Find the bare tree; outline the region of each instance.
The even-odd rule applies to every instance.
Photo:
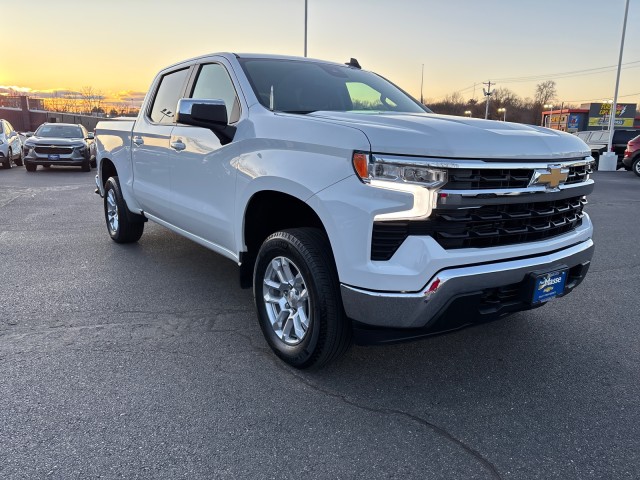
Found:
[[[536,86],[535,97],[535,102],[541,105],[546,104],[556,99],[557,93],[556,86],[556,82],[552,80],[548,80],[540,83]]]
[[[103,111],[102,105],[104,100],[104,96],[101,91],[95,90],[90,86],[83,86],[80,91],[80,101],[78,106],[82,113],[89,113]]]

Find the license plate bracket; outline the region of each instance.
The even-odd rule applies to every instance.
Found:
[[[553,270],[533,272],[530,276],[529,300],[531,304],[536,305],[544,303],[564,294],[568,273],[568,267],[562,266]]]

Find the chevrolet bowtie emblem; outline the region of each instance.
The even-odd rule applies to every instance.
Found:
[[[546,186],[550,189],[556,189],[567,180],[569,172],[569,168],[562,168],[559,166],[550,166],[546,169],[535,169],[529,185],[530,186]]]

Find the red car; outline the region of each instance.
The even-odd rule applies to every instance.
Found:
[[[623,164],[626,170],[632,170],[636,175],[640,176],[640,135],[635,137],[628,142],[627,147],[624,153],[623,160]]]

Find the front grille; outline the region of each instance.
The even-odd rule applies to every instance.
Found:
[[[486,205],[478,208],[461,210],[453,209],[436,209],[428,220],[418,221],[388,222],[375,222],[373,226],[371,260],[389,260],[409,235],[430,235],[445,249],[488,247],[517,244],[540,240],[559,235],[570,231],[581,224],[586,198],[581,196],[560,200],[498,205]]]
[[[565,183],[566,184],[573,184],[582,182],[586,181],[591,173],[593,173],[592,166],[589,164],[585,165],[573,166],[569,168],[569,175]]]
[[[464,190],[487,189],[518,188],[527,188],[533,171],[529,169],[456,169],[449,171],[449,180],[443,188],[447,190]]]
[[[476,169],[450,169],[448,182],[443,188],[446,190],[463,190],[527,188],[532,176],[533,170],[529,169],[488,169],[478,168]],[[568,178],[565,184],[569,184],[582,182],[586,180],[591,172],[591,165],[568,166],[569,171]]]
[[[60,146],[35,146],[35,152],[39,154],[54,154],[67,155],[72,153],[73,149],[72,147]]]

